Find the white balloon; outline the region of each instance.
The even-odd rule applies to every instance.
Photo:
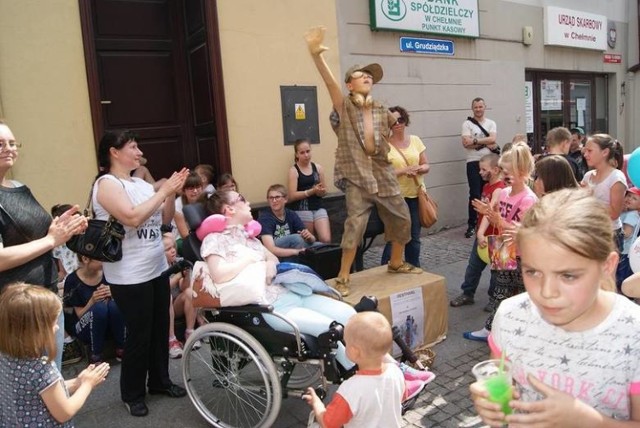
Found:
[[[635,240],[635,241],[630,247],[628,256],[629,260],[630,266],[633,272],[636,273],[640,272],[640,237]]]

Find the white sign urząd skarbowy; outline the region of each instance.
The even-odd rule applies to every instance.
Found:
[[[598,50],[603,51],[607,50],[607,17],[602,15],[550,6],[544,7],[544,41],[545,45],[555,45]]]
[[[438,34],[465,37],[479,37],[478,0],[373,0],[369,0],[371,21],[370,25],[373,30],[388,30]]]

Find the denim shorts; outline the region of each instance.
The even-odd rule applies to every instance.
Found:
[[[307,210],[303,211],[295,211],[303,222],[304,223],[312,223],[316,221],[321,219],[328,218],[328,214],[325,208],[321,208],[312,212]]]

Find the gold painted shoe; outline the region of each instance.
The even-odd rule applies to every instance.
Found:
[[[335,283],[333,287],[336,290],[340,293],[342,297],[347,297],[350,293],[350,279],[346,278],[335,278]]]
[[[396,268],[393,268],[389,263],[387,271],[390,273],[401,273],[416,274],[420,274],[424,271],[420,268],[416,267],[411,264],[407,262],[403,262],[401,265]]]

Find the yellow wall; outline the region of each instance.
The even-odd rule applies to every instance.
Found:
[[[24,144],[19,160],[13,170],[13,177],[31,187],[41,204],[47,208],[55,203],[66,202],[84,204],[91,181],[96,172],[94,147],[78,3],[74,0],[0,0],[0,104],[4,116],[19,141]],[[332,184],[333,157],[337,140],[327,121],[331,106],[330,99],[307,51],[303,35],[309,27],[321,24],[328,28],[326,43],[331,49],[324,55],[333,71],[340,77],[335,1],[285,0],[269,2],[250,0],[218,0],[218,7],[224,82],[233,172],[244,194],[253,202],[264,202],[267,185],[279,182],[286,185],[287,171],[293,161],[293,148],[283,144],[280,85],[317,86],[321,145],[313,145],[313,160],[325,167],[330,191],[334,191]]]
[[[331,101],[308,53],[303,36],[308,28],[320,24],[327,27],[326,45],[331,49],[324,56],[336,76],[340,76],[335,1],[300,0],[258,1],[254,0],[217,0],[218,7],[222,61],[232,165],[234,176],[238,181],[242,193],[254,202],[264,201],[269,184],[280,183],[286,185],[287,173],[293,162],[293,150],[291,146],[284,146],[283,137],[280,85],[317,86],[321,144],[312,146],[313,160],[325,168],[329,190],[334,191],[332,183],[333,159],[337,141],[328,121],[328,115],[331,109]]]
[[[13,169],[13,177],[29,186],[39,201],[47,210],[55,203],[67,202],[85,204],[92,178],[96,173],[95,153],[92,130],[78,6],[78,2],[73,0],[0,0],[0,103],[5,118],[19,142],[23,144],[17,164]]]

